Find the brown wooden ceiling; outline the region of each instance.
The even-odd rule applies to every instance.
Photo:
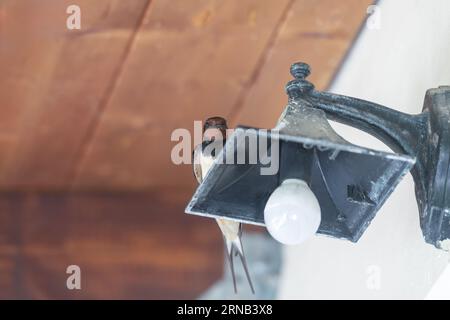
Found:
[[[239,123],[263,127],[272,127],[286,103],[284,84],[290,79],[289,67],[292,62],[302,60],[311,64],[313,71],[311,78],[318,88],[325,88],[354,37],[366,13],[369,0],[275,0],[271,1],[251,0],[0,0],[0,192],[0,230],[0,298],[195,298],[218,278],[222,269],[222,241],[217,227],[210,220],[184,216],[183,209],[195,186],[190,166],[174,166],[170,160],[170,134],[174,128],[193,128],[193,122],[215,114],[227,117],[232,125]],[[79,263],[83,271],[83,290],[76,292],[65,289],[66,266]],[[80,32],[66,30],[66,7],[76,3],[81,7],[82,23]],[[70,194],[60,193],[12,192],[12,191],[78,191]]]
[[[273,126],[286,101],[284,85],[290,78],[289,67],[292,62],[302,60],[311,64],[313,71],[311,78],[318,88],[324,88],[346,51],[365,15],[369,0],[348,0],[340,2],[329,0],[277,0],[271,1],[249,0],[232,1],[204,0],[152,0],[76,0],[82,10],[82,30],[66,30],[66,8],[73,0],[5,0],[0,3],[0,108],[0,189],[60,190],[71,189],[136,190],[180,186],[192,189],[194,182],[189,166],[174,166],[169,159],[172,143],[169,136],[174,128],[193,128],[193,121],[212,115],[223,115],[232,122],[265,127]]]

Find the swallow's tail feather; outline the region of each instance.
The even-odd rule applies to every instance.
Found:
[[[237,293],[237,288],[235,274],[234,266],[234,262],[233,255],[238,255],[239,256],[245,272],[247,280],[251,289],[252,293],[255,294],[254,288],[251,279],[248,269],[245,257],[241,240],[239,235],[235,240],[232,241],[225,239],[227,250],[227,255],[230,266],[231,274],[232,276],[235,293]]]

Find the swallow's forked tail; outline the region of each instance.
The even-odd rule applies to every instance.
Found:
[[[237,293],[237,288],[235,272],[234,267],[234,259],[233,261],[234,256],[239,256],[241,260],[248,282],[250,287],[253,294],[255,294],[254,288],[250,277],[245,257],[243,249],[240,234],[235,240],[231,241],[224,238],[225,244],[226,244],[227,254],[232,276],[234,289],[235,293]]]

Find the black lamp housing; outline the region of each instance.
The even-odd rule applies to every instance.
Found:
[[[263,213],[266,202],[271,193],[287,178],[299,178],[307,182],[319,201],[322,213],[322,220],[318,233],[357,242],[376,213],[404,175],[410,170],[414,179],[416,196],[420,214],[420,222],[425,241],[439,248],[447,249],[450,237],[450,190],[449,183],[450,129],[450,85],[427,90],[422,113],[413,116],[365,100],[314,90],[314,86],[305,79],[310,73],[310,67],[304,63],[296,63],[291,66],[291,73],[295,78],[286,85],[289,102],[278,123],[276,131],[239,127],[228,140],[220,157],[236,157],[240,150],[238,141],[248,138],[260,139],[269,137],[278,143],[279,169],[275,175],[261,175],[261,169],[267,164],[262,161],[228,164],[217,161],[194,195],[186,209],[187,213],[232,219],[247,223],[264,225]],[[335,133],[326,118],[349,125],[369,133],[389,146],[395,153],[377,151],[351,144]],[[265,145],[266,153],[273,152],[270,143]],[[244,152],[249,159],[248,148]]]

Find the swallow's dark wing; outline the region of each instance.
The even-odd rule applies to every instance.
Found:
[[[202,152],[202,146],[201,144],[194,148],[193,155],[193,171],[194,175],[199,183],[201,183],[203,179],[202,171],[201,166],[201,161],[200,163]]]

